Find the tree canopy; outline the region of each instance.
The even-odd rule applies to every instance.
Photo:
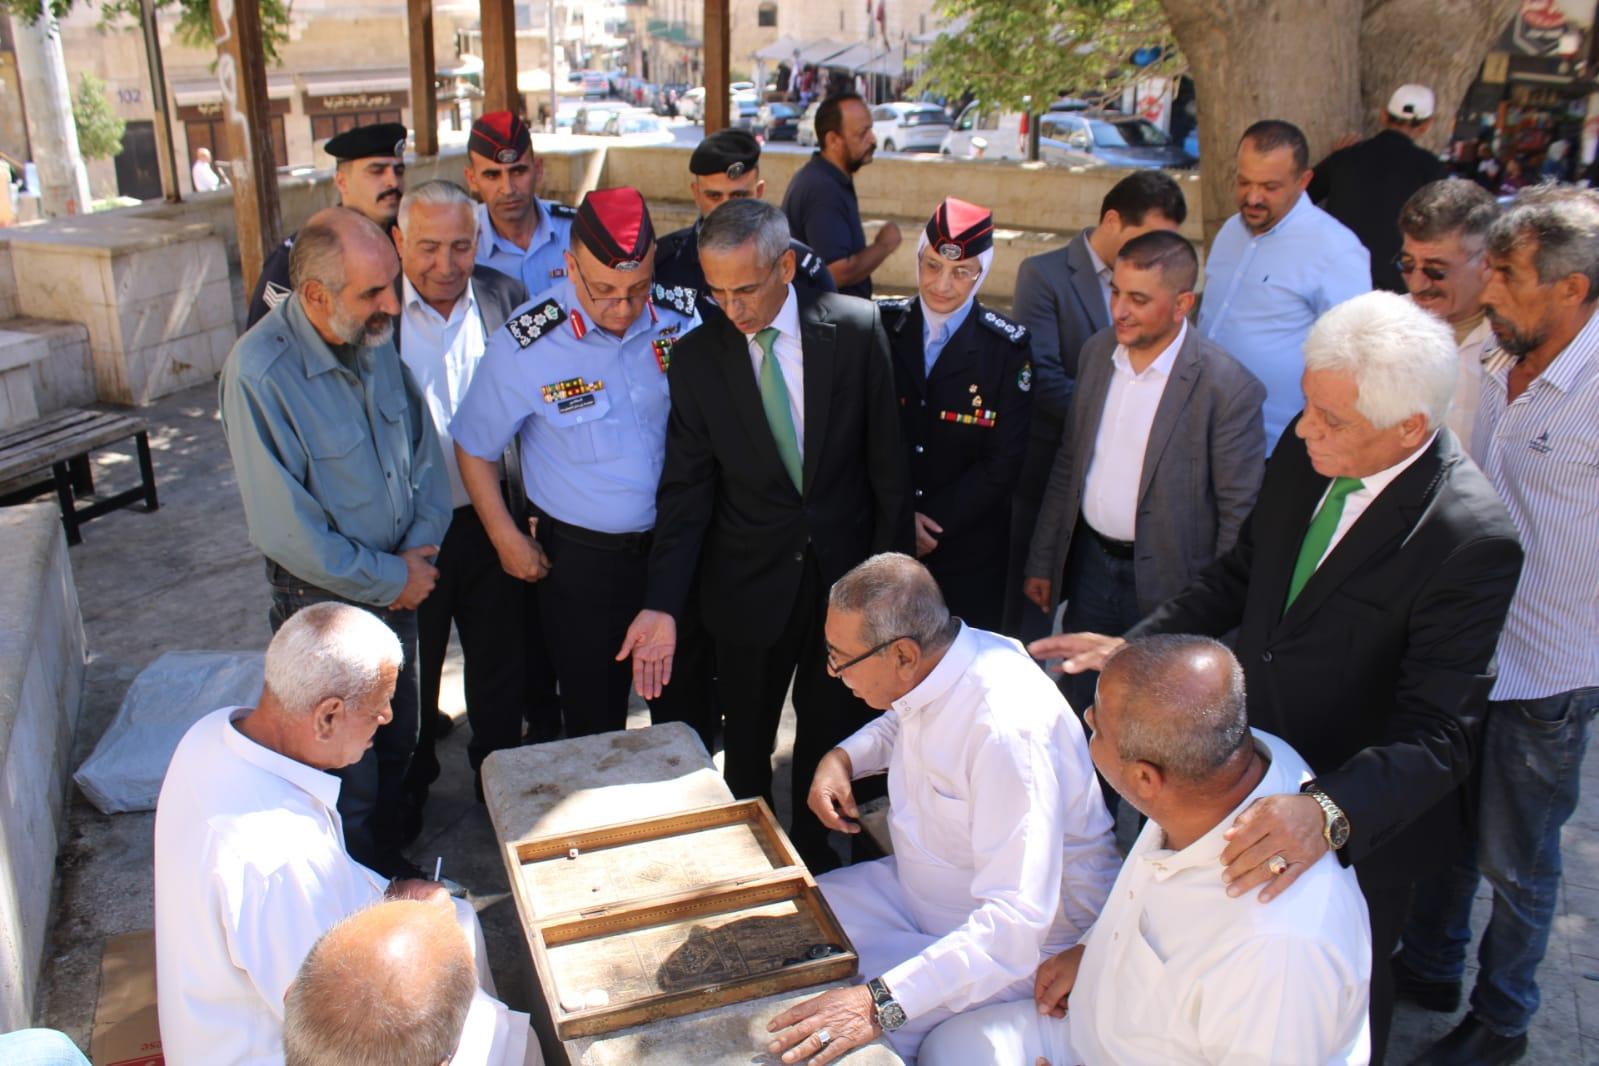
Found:
[[[108,99],[106,82],[91,74],[83,73],[71,107],[78,137],[80,153],[84,159],[113,158],[121,153],[126,122],[116,114]]]
[[[177,8],[176,38],[187,46],[208,51],[214,46],[215,34],[210,0],[153,0],[157,12]],[[269,63],[278,63],[280,47],[287,42],[288,22],[293,0],[259,0],[264,54]],[[64,17],[73,5],[74,0],[0,0],[0,10],[32,24],[47,10],[55,18]],[[141,17],[139,0],[102,0],[100,5],[101,25],[110,28],[137,26]]]
[[[1159,0],[945,0],[939,10],[947,24],[961,29],[941,36],[927,49],[917,88],[956,98],[967,92],[1009,110],[1022,110],[1024,99],[1047,102],[1061,95],[1092,96],[1115,92],[1140,77],[1173,75],[1182,69],[1182,60]],[[1144,64],[1135,65],[1134,53]]]

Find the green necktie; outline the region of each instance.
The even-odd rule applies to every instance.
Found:
[[[773,349],[779,331],[773,327],[766,327],[754,336],[763,353],[759,376],[759,388],[763,409],[781,460],[797,490],[803,491],[803,464],[791,412],[789,393]]]
[[[1317,568],[1318,564],[1327,550],[1343,512],[1346,498],[1364,486],[1360,479],[1339,476],[1334,479],[1325,499],[1306,531],[1292,576],[1284,611],[1290,607]]]

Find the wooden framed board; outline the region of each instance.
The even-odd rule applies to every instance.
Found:
[[[859,961],[843,930],[765,802],[756,799],[507,844],[507,865],[541,989],[561,1040],[597,1035],[653,1020],[678,1016],[855,975]]]

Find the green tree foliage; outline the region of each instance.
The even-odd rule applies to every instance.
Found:
[[[158,12],[176,7],[178,14],[176,36],[184,45],[209,51],[214,45],[215,35],[210,0],[155,0],[154,5]],[[259,0],[265,58],[272,65],[279,61],[279,49],[286,43],[292,0]],[[75,0],[0,0],[0,10],[31,23],[47,10],[57,18],[64,16]],[[141,17],[139,0],[101,0],[101,26],[111,28],[138,26]]]
[[[81,76],[72,107],[81,154],[84,159],[112,158],[121,153],[126,122],[115,113],[108,99],[106,82],[85,72]]]
[[[1178,74],[1184,67],[1159,0],[945,0],[939,10],[946,24],[963,28],[938,38],[926,52],[917,88],[956,98],[968,91],[1007,110],[1022,110],[1024,98],[1044,102],[1062,95],[1093,96],[1115,92],[1140,77]],[[1130,59],[1139,49],[1154,49],[1161,59],[1139,68]]]

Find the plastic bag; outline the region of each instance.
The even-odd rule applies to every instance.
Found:
[[[180,740],[194,723],[212,711],[229,706],[253,706],[263,686],[264,654],[259,652],[184,651],[163,654],[136,677],[108,728],[73,778],[89,800],[103,813],[154,810],[166,769]]]

